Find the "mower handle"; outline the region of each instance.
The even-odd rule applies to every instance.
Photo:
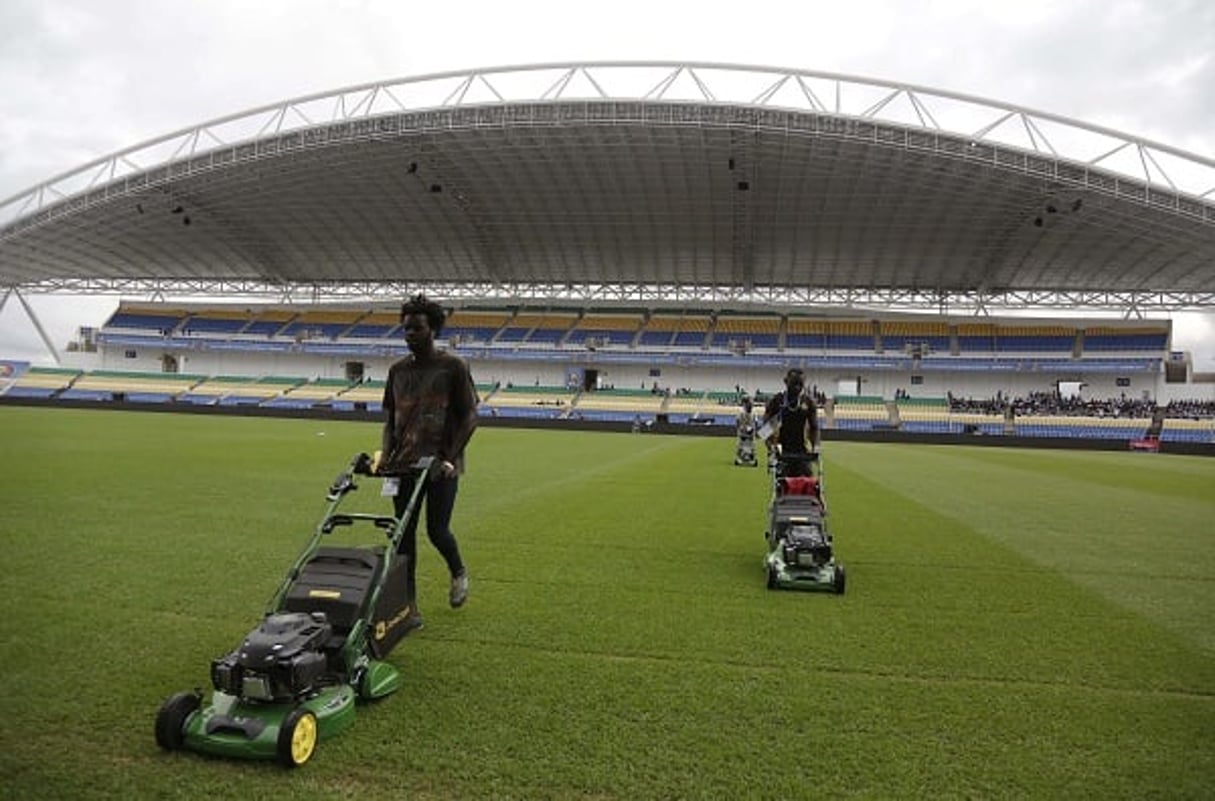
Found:
[[[350,461],[349,466],[338,475],[329,486],[329,491],[324,498],[331,502],[336,501],[348,492],[352,492],[360,487],[354,483],[354,476],[386,476],[386,473],[373,473],[371,459],[366,453],[357,453]],[[409,470],[429,474],[440,461],[432,456],[426,456],[418,460],[409,466]]]

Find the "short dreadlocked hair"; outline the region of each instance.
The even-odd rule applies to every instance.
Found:
[[[426,317],[431,331],[436,335],[441,331],[446,319],[446,312],[439,304],[429,299],[424,294],[420,293],[415,295],[402,305],[400,313],[400,319],[402,323],[409,315],[421,314]]]

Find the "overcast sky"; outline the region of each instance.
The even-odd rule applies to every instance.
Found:
[[[1215,0],[1083,0],[820,2],[614,0],[608,3],[503,1],[276,0],[0,0],[0,200],[85,162],[169,132],[252,107],[351,85],[448,70],[554,61],[671,60],[728,62],[843,73],[967,93],[1078,119],[1215,158]],[[0,359],[43,351],[18,305],[11,300],[0,313]],[[60,348],[77,324],[99,324],[115,301],[79,306],[92,319],[67,321],[50,309],[63,301],[35,296],[28,298]],[[1213,332],[1209,314],[1201,324],[1203,340]]]

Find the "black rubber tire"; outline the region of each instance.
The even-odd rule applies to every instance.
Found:
[[[776,589],[778,585],[777,571],[770,564],[767,568],[767,589],[772,590]]]
[[[164,750],[171,751],[180,749],[184,742],[184,728],[188,719],[200,706],[200,698],[196,693],[180,692],[169,697],[161,706],[156,717],[155,726],[155,736],[158,746]]]
[[[318,731],[315,713],[301,707],[291,711],[284,720],[280,730],[276,746],[276,759],[283,767],[294,768],[306,764],[315,753]],[[308,742],[299,750],[293,747],[297,731],[302,726]]]
[[[846,572],[844,566],[838,564],[834,566],[833,579],[833,589],[836,594],[841,595],[845,593],[846,587]]]

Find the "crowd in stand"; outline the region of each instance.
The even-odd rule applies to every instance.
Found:
[[[1215,418],[1215,401],[1181,400],[1171,400],[1165,408],[1165,417],[1179,419],[1208,419]]]
[[[1085,399],[1078,396],[1063,397],[1058,392],[1032,392],[1025,396],[1009,397],[998,391],[994,398],[977,400],[969,398],[961,399],[947,392],[950,411],[1005,415],[1010,411],[1016,417],[1030,415],[1053,416],[1080,416],[1104,418],[1152,418],[1157,405],[1152,401],[1128,398],[1124,395],[1118,398],[1100,399]]]

